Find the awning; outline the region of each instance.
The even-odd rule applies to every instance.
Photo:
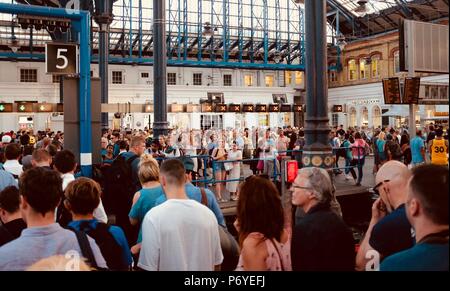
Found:
[[[405,117],[409,116],[409,108],[406,106],[399,105],[388,109],[388,111],[382,114],[382,116],[387,117]]]

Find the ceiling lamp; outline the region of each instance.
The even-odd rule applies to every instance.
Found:
[[[12,51],[13,53],[17,53],[17,52],[20,48],[21,47],[19,43],[19,42],[15,36],[12,36],[8,45],[8,46]]]
[[[282,56],[280,52],[278,51],[276,51],[273,56],[273,59],[276,64],[279,64],[282,60]]]
[[[359,17],[364,17],[368,12],[369,11],[367,5],[368,1],[366,0],[359,0],[358,2],[357,0],[358,7],[354,9],[354,12],[358,14]]]
[[[205,22],[204,27],[202,34],[205,36],[211,36],[213,35],[215,30],[213,30],[211,25],[210,22]]]
[[[345,41],[345,36],[341,34],[337,37],[337,39],[336,44],[342,52],[347,44],[346,39]]]

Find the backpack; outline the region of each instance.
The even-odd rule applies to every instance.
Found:
[[[401,150],[401,148],[399,144],[393,141],[392,141],[389,146],[389,150],[391,153],[393,159],[399,159],[401,158],[403,154]]]
[[[121,155],[119,155],[110,166],[104,169],[103,178],[103,194],[102,199],[106,212],[116,214],[122,210],[128,211],[131,207],[132,198],[134,194],[134,190],[132,176],[132,169],[131,165],[138,156],[136,155],[127,160]]]
[[[227,228],[221,225],[218,225],[219,230],[220,242],[223,255],[223,260],[221,266],[221,271],[233,271],[236,269],[239,259],[240,253],[239,246],[236,240],[232,235],[227,229]],[[207,207],[208,207],[208,202],[205,190],[204,188],[200,188],[201,194],[201,203]]]
[[[341,157],[346,158],[346,153],[347,149],[345,147],[345,142],[346,141],[342,142],[340,146],[337,150],[336,153],[337,157]]]
[[[102,255],[107,263],[108,269],[113,270],[129,270],[129,267],[126,262],[124,262],[122,253],[123,253],[122,247],[119,245],[111,233],[109,232],[110,226],[104,223],[98,222],[98,223],[95,229],[93,229],[88,221],[83,221],[80,225],[80,231],[78,232],[83,232],[90,237],[94,239],[100,250]],[[91,259],[89,254],[88,261],[92,260]],[[73,231],[76,230],[70,227],[68,227]],[[78,233],[77,239],[79,235]]]

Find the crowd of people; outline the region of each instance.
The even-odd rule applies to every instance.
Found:
[[[407,130],[380,128],[369,132],[363,129],[344,129],[340,126],[330,132],[330,144],[336,155],[336,166],[342,156],[346,166],[330,172],[319,168],[301,168],[301,151],[305,143],[303,130],[294,128],[212,132],[192,131],[173,131],[169,135],[152,138],[149,131],[106,131],[102,137],[102,163],[93,179],[79,176],[76,158],[72,152],[64,148],[64,134],[60,132],[24,132],[1,134],[0,154],[0,270],[32,270],[48,268],[49,260],[58,261],[70,252],[75,252],[80,258],[76,270],[167,270],[196,271],[231,270],[291,271],[412,270],[448,270],[448,143],[442,128],[427,128],[425,139],[420,131],[410,142]],[[370,154],[374,154],[376,181],[373,189],[380,197],[373,203],[371,220],[362,242],[355,241],[351,230],[345,223],[335,197],[331,175],[345,174],[348,179],[354,178],[357,185],[361,183],[365,158]],[[295,180],[289,187],[292,203],[302,214],[292,221],[282,204],[280,192],[276,185],[280,159],[284,156],[290,156],[299,162],[300,169]],[[230,239],[234,240],[228,231],[220,205],[225,187],[237,202],[237,212],[234,227],[237,233],[236,248],[230,251]],[[206,174],[215,175],[216,182],[211,191],[206,183],[195,183]],[[254,174],[244,179],[242,159],[247,160]],[[224,238],[229,240],[225,247]]]

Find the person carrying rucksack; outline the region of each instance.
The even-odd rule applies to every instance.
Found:
[[[389,133],[386,137],[387,141],[386,142],[385,148],[387,159],[388,161],[393,160],[401,161],[401,159],[403,155],[401,149],[400,144],[395,141],[397,140],[394,140],[394,136],[390,134]]]
[[[104,203],[107,213],[111,213],[115,215],[115,223],[123,229],[130,245],[135,243],[137,236],[137,228],[132,227],[129,221],[128,214],[131,208],[133,195],[142,188],[139,180],[138,175],[140,156],[145,152],[145,139],[140,136],[134,136],[131,141],[129,152],[124,152],[117,157],[109,168],[105,170],[105,176],[103,184]]]
[[[100,187],[94,180],[87,178],[79,178],[69,184],[65,192],[65,197],[64,206],[71,212],[73,221],[68,224],[68,228],[77,231],[85,232],[89,237],[93,238],[99,247],[102,254],[106,261],[107,265],[110,270],[129,270],[132,263],[131,253],[124,233],[120,227],[105,224],[94,218],[93,213],[100,202],[100,195],[101,191]]]

